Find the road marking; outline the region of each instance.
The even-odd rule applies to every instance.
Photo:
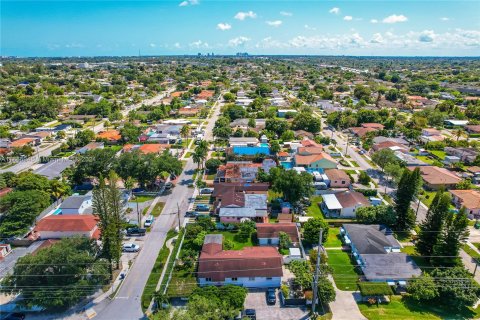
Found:
[[[115,299],[129,299],[129,296],[125,296],[127,297],[115,297]]]
[[[90,319],[94,318],[97,314],[94,310],[93,308],[90,308],[86,310],[85,313],[88,319]]]

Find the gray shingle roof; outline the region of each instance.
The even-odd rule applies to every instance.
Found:
[[[70,196],[64,200],[60,207],[62,209],[76,209],[80,208],[80,207],[84,201],[90,198],[90,196]]]
[[[362,270],[367,280],[372,281],[380,281],[409,279],[415,276],[421,276],[421,269],[415,264],[413,260],[404,253],[389,253],[387,254],[364,254],[361,256],[364,262],[365,266]]]
[[[380,225],[371,225],[349,224],[344,224],[343,227],[347,232],[352,243],[360,255],[367,254],[382,254],[386,253],[384,247],[391,247],[400,248],[400,244],[398,242],[393,236],[391,230],[384,226]]]

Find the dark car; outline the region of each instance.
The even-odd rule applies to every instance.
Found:
[[[210,211],[210,206],[206,204],[197,204],[195,208],[196,211]]]
[[[127,235],[130,236],[144,236],[146,233],[146,229],[143,228],[139,228],[136,227],[132,228],[128,228],[127,231]]]
[[[188,211],[185,213],[185,217],[195,217],[199,215],[199,213],[195,211]]]
[[[276,304],[276,295],[275,288],[268,288],[266,294],[267,304],[272,305]]]
[[[245,309],[244,313],[244,317],[252,320],[256,320],[256,310],[254,309]]]

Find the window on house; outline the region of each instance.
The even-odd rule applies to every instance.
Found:
[[[232,281],[238,281],[238,278],[234,277],[235,278],[231,278]]]
[[[249,277],[249,281],[254,281],[255,279],[255,277]]]
[[[272,277],[267,277],[266,280],[272,280]]]
[[[343,181],[342,180],[342,184],[345,184],[347,182]]]
[[[212,280],[212,278],[206,278],[206,280],[205,278],[206,282],[211,282]]]

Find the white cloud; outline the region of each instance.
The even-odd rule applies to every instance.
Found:
[[[329,10],[329,13],[335,14],[339,14],[340,13],[340,9],[337,7],[333,7],[333,8]]]
[[[152,47],[156,47],[156,44],[154,43],[150,43],[149,46]]]
[[[224,31],[229,30],[231,29],[231,25],[227,23],[218,23],[217,25],[217,29]]]
[[[346,15],[348,16],[344,16],[343,20],[348,21],[354,20],[353,19],[353,17],[351,16]]]
[[[242,46],[246,44],[246,43],[252,39],[249,38],[244,36],[240,36],[229,40],[228,43],[228,45],[233,47]]]
[[[285,16],[292,16],[293,14],[293,13],[285,11],[281,11],[280,14],[280,15]]]
[[[266,21],[266,25],[267,24],[270,26],[275,27],[279,27],[282,23],[282,21],[280,20],[277,20],[273,21]]]
[[[244,20],[247,18],[251,18],[253,19],[257,17],[256,13],[252,12],[254,11],[249,11],[247,12],[238,12],[234,17],[235,19],[243,21]]]
[[[370,22],[375,24],[379,22],[378,21],[377,19],[371,19]]]
[[[383,42],[383,38],[381,34],[379,33],[375,33],[370,41],[372,43],[381,43]]]
[[[450,21],[451,19],[447,17],[441,17],[440,20],[443,21]]]
[[[182,1],[179,5],[181,7],[189,6],[189,5],[193,6],[194,5],[198,5],[199,3],[199,1],[197,0],[184,0],[186,1]]]
[[[422,42],[433,42],[436,36],[433,30],[425,30],[421,32],[418,38],[419,41]]]
[[[308,30],[314,30],[312,31],[318,30],[314,27],[310,26],[306,24],[305,23],[304,28]]]
[[[407,17],[403,15],[399,15],[393,14],[383,19],[383,23],[393,24],[394,23],[404,22],[408,21],[408,19]]]
[[[176,48],[181,48],[181,47],[180,43],[176,42],[173,46]]]
[[[195,48],[208,48],[209,46],[209,44],[205,42],[201,41],[203,40],[199,40],[194,42],[193,42],[189,44],[190,47]]]

